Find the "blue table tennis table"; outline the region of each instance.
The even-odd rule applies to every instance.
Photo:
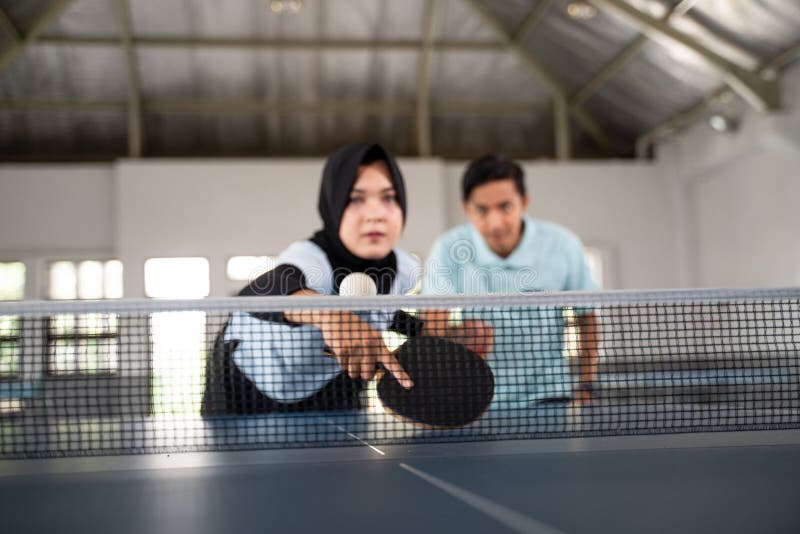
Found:
[[[800,533],[800,430],[693,432],[690,420],[678,433],[575,438],[511,439],[489,435],[491,420],[467,442],[435,441],[437,431],[410,428],[399,444],[383,444],[378,433],[370,433],[367,419],[386,416],[343,413],[272,418],[236,417],[201,422],[211,447],[224,446],[228,435],[242,450],[11,460],[0,461],[0,523],[2,532],[118,533],[163,532],[336,532],[367,529],[383,532],[451,532],[631,533],[654,532]],[[156,424],[139,423],[134,430],[153,444],[186,431],[169,421]],[[321,443],[339,436],[341,447],[292,446],[292,428],[303,440],[312,422],[320,430]],[[562,407],[545,407],[539,420],[551,425],[577,424]],[[286,445],[290,447],[258,450],[258,446]]]

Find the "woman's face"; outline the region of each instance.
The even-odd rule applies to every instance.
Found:
[[[351,191],[348,205],[345,209],[340,223],[339,234],[340,239],[350,252],[361,258],[374,260],[386,257],[393,249],[400,237],[403,225],[403,213],[397,201],[396,194],[386,162],[380,160],[367,165],[359,165],[357,178]]]

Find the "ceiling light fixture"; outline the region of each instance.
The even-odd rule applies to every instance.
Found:
[[[277,14],[286,13],[296,14],[302,9],[303,5],[303,0],[271,0],[269,3],[271,11]]]
[[[593,19],[597,14],[597,8],[588,2],[576,0],[568,3],[566,7],[567,14],[572,18],[578,20],[586,20]]]
[[[717,113],[710,116],[708,121],[711,128],[718,133],[727,133],[735,131],[738,126],[738,122],[736,120],[721,114]]]

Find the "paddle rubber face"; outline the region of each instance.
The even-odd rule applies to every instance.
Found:
[[[488,364],[476,354],[462,345],[441,338],[421,336],[409,339],[395,354],[400,364],[414,382],[414,387],[406,391],[389,373],[384,373],[377,383],[377,394],[384,407],[395,415],[414,423],[435,427],[460,427],[473,422],[485,412],[492,400],[494,391],[494,379]]]

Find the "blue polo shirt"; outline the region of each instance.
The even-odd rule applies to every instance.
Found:
[[[584,290],[597,290],[586,262],[582,243],[576,235],[559,225],[526,217],[520,243],[507,258],[501,258],[492,251],[472,224],[461,225],[443,234],[434,244],[426,262],[422,292],[427,295],[446,294],[473,294]],[[572,396],[572,380],[562,353],[565,322],[562,307],[554,308],[474,309],[464,311],[464,315],[489,321],[495,331],[495,340],[489,362],[495,375],[495,403],[523,405],[545,399]]]

